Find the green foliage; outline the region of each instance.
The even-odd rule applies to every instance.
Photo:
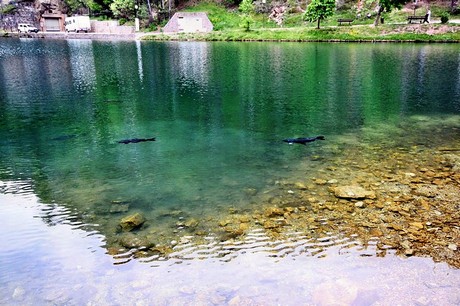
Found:
[[[252,2],[252,0],[244,0],[240,3],[239,8],[240,12],[242,13],[241,18],[241,25],[245,30],[246,31],[250,31],[251,26],[254,22],[253,16],[254,12],[254,6]]]
[[[446,12],[442,12],[440,18],[441,16],[441,22],[442,24],[446,24],[449,20],[450,15],[448,15],[450,14]]]
[[[184,11],[191,12],[206,12],[214,27],[214,30],[221,30],[231,28],[235,28],[239,27],[239,24],[241,20],[240,16],[235,13],[228,10],[223,6],[215,3],[207,2],[201,2],[196,5],[191,7],[186,8]]]
[[[380,7],[383,9],[382,12],[384,11],[387,12],[391,12],[393,8],[394,9],[398,9],[402,8],[402,6],[412,0],[380,0],[379,3]]]
[[[91,11],[99,11],[103,10],[103,5],[101,3],[97,3],[97,2],[92,0],[88,0],[86,3],[88,7],[89,7]]]
[[[251,26],[254,22],[254,20],[252,16],[250,15],[242,15],[241,20],[240,26],[246,31],[250,31]]]
[[[100,15],[98,13],[103,11],[107,11],[109,10],[109,6],[112,2],[112,0],[64,0],[64,2],[68,10],[66,14],[71,15],[77,12],[81,8],[89,8],[93,14],[98,15]]]
[[[394,9],[398,9],[402,8],[402,6],[412,0],[380,0],[379,3],[379,9],[375,20],[374,25],[378,25],[382,13],[385,12],[389,13],[390,12]]]
[[[79,0],[66,0],[64,1],[67,6],[68,10],[67,14],[70,15],[71,15],[81,7],[84,6],[83,2],[82,2]]]
[[[115,0],[110,4],[110,8],[114,15],[119,18],[123,18],[127,20],[133,19],[135,15],[135,0]]]
[[[16,6],[12,5],[13,4],[9,4],[7,5],[2,8],[0,8],[0,13],[6,15],[10,14],[14,14],[16,11]]]
[[[312,22],[317,21],[318,25],[317,26],[318,30],[320,27],[320,21],[325,19],[333,15],[335,10],[335,1],[333,0],[312,0],[312,2],[308,5],[304,15],[305,20]]]
[[[240,3],[239,8],[239,9],[243,14],[250,15],[254,13],[254,6],[252,2],[252,0],[244,0]]]

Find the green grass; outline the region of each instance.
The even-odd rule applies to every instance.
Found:
[[[190,12],[206,12],[209,18],[213,24],[215,30],[219,31],[225,29],[237,28],[240,22],[240,18],[237,11],[229,11],[225,6],[214,3],[208,2],[201,2],[196,5],[188,8],[183,11]]]
[[[230,10],[221,5],[209,2],[201,2],[196,5],[185,10],[191,12],[207,12],[214,26],[214,31],[206,34],[195,33],[191,34],[154,35],[143,37],[147,40],[177,40],[220,41],[405,41],[428,42],[437,41],[446,42],[451,41],[460,42],[460,30],[452,33],[430,35],[423,33],[413,33],[413,28],[406,28],[408,12],[397,11],[384,15],[385,24],[373,27],[374,18],[362,17],[358,19],[349,10],[337,11],[335,15],[321,22],[321,29],[316,29],[316,23],[303,22],[301,13],[288,15],[282,28],[278,27],[274,22],[268,20],[267,15],[254,15],[254,22],[251,26],[251,31],[244,31],[240,26],[241,18],[237,9]],[[354,19],[352,26],[347,25],[337,26],[338,18],[349,18]],[[421,25],[422,32],[428,25]],[[429,25],[435,29],[438,25]]]
[[[215,31],[205,34],[188,34],[184,33],[172,35],[166,35],[150,36],[143,38],[149,40],[182,40],[215,41],[354,41],[358,42],[363,41],[389,41],[440,42],[460,42],[460,31],[451,33],[431,35],[423,33],[411,33],[400,29],[405,26],[387,25],[382,25],[378,27],[367,26],[358,26],[326,27],[319,30],[311,27],[303,27],[284,29],[255,29],[248,32],[239,29],[235,29],[223,31]]]

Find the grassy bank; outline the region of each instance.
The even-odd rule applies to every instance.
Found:
[[[241,17],[237,8],[230,9],[214,2],[202,1],[193,6],[187,7],[182,11],[197,12],[206,12],[214,26],[214,31],[207,34],[148,34],[142,39],[151,40],[186,40],[209,41],[373,41],[399,41],[432,42],[460,42],[460,25],[450,24],[439,24],[439,18],[437,17],[440,13],[433,8],[436,13],[433,17],[434,24],[407,24],[407,16],[412,15],[414,10],[403,9],[384,14],[385,24],[373,27],[374,17],[368,18],[363,14],[359,17],[351,10],[338,10],[330,17],[321,22],[321,29],[316,29],[316,22],[310,23],[303,20],[303,12],[298,10],[291,12],[285,16],[282,27],[277,26],[274,21],[270,20],[267,14],[254,14],[250,31],[245,31],[240,27]],[[337,20],[341,18],[348,18],[353,19],[352,25],[338,26]],[[417,14],[423,14],[421,8]]]
[[[460,42],[460,26],[435,24],[425,25],[382,25],[375,27],[369,25],[349,26],[331,26],[325,27],[319,30],[311,27],[304,27],[277,29],[273,28],[259,28],[247,32],[241,29],[222,30],[204,34],[198,33],[189,34],[185,33],[173,34],[163,34],[147,35],[142,39],[147,40],[185,40],[208,41],[317,41],[341,41],[364,42],[388,41],[431,42]]]

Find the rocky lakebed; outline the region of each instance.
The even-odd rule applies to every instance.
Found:
[[[203,256],[225,257],[232,245],[253,250],[255,241],[249,241],[254,234],[261,236],[262,245],[269,245],[271,241],[316,241],[317,250],[311,255],[320,254],[323,248],[336,244],[337,237],[352,239],[365,248],[370,242],[376,251],[371,256],[385,256],[389,251],[404,256],[427,256],[438,262],[445,262],[456,268],[460,268],[460,141],[460,127],[446,123],[437,127],[424,126],[432,132],[429,139],[424,138],[423,132],[411,137],[404,136],[404,126],[390,139],[383,135],[375,135],[376,129],[357,139],[356,135],[342,136],[340,142],[328,145],[328,150],[334,153],[327,156],[311,155],[299,164],[298,168],[306,167],[304,175],[293,176],[292,180],[270,180],[265,191],[248,188],[244,190],[253,205],[246,208],[234,207],[222,209],[217,215],[194,215],[178,210],[164,213],[171,219],[169,230],[158,229],[140,212],[128,211],[129,205],[113,201],[112,209],[121,216],[113,227],[113,235],[107,237],[107,251],[122,263],[136,257],[151,261],[187,257],[185,250],[194,245],[204,249],[209,248]],[[282,256],[291,251],[271,250],[275,256]],[[374,141],[381,136],[381,141]]]

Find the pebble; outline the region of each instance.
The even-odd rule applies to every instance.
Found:
[[[453,251],[457,251],[458,248],[456,244],[452,243],[448,245],[448,249],[449,249]]]
[[[16,287],[14,291],[12,296],[14,300],[15,299],[17,300],[19,299],[23,299],[25,293],[25,289],[21,287]]]

